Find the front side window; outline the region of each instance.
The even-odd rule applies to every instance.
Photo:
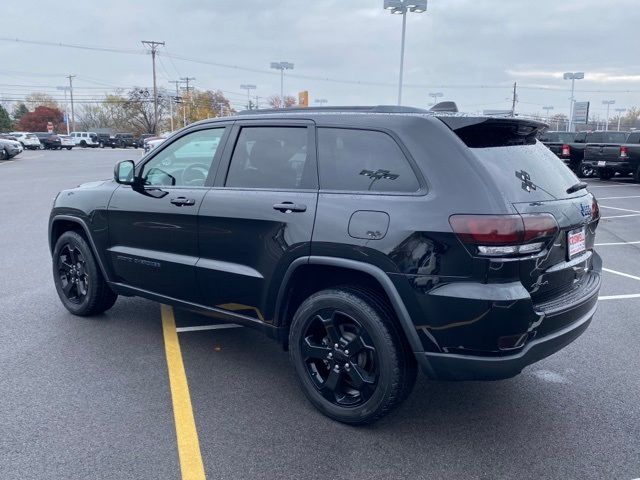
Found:
[[[214,158],[224,132],[224,128],[217,128],[213,129],[203,130],[190,133],[172,142],[144,165],[142,172],[142,176],[145,185],[156,186],[172,186],[195,187],[203,186],[210,172]]]
[[[244,127],[240,132],[232,157],[225,185],[231,187],[281,189],[302,189],[315,188],[317,176],[313,162],[309,161],[308,146],[308,127]]]
[[[330,128],[318,128],[318,154],[320,185],[323,190],[331,190],[361,192],[367,191],[386,192],[416,192],[419,188],[418,180],[402,151],[392,137],[383,132],[352,129]]]

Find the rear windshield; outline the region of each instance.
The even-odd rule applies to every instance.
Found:
[[[544,142],[570,143],[574,141],[575,134],[568,132],[547,132],[541,135],[540,140]]]
[[[567,194],[566,190],[579,181],[563,162],[546,147],[541,142],[530,145],[490,147],[491,148],[471,148],[471,150],[487,169],[509,202],[541,201],[573,197],[583,195],[585,191],[581,190],[572,194]]]
[[[586,141],[588,143],[624,143],[626,139],[627,133],[625,132],[594,132],[587,134]]]

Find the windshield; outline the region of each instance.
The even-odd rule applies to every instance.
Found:
[[[535,201],[541,201],[573,197],[583,195],[584,190],[571,194],[566,193],[567,189],[579,181],[567,166],[542,143],[539,142],[533,145],[493,147],[489,148],[472,148],[471,150],[480,161],[487,168],[506,198],[512,202]]]

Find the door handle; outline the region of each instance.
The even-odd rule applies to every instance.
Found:
[[[273,205],[273,209],[280,211],[284,213],[299,212],[306,212],[307,206],[303,204],[298,204],[290,202],[284,202],[282,203],[277,203]]]
[[[169,202],[177,206],[191,206],[195,204],[195,200],[193,199],[188,198],[184,197],[179,197],[175,198],[172,198]]]

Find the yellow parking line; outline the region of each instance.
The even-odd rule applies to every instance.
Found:
[[[187,380],[182,357],[172,307],[165,305],[161,305],[162,322],[165,347],[176,431],[179,458],[182,476],[182,480],[202,480],[206,478],[203,465]]]

